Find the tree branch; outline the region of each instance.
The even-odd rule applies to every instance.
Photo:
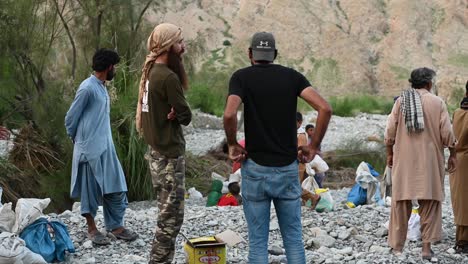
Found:
[[[76,63],[76,47],[75,42],[67,23],[63,15],[63,14],[67,1],[65,1],[61,11],[59,9],[58,0],[53,0],[54,3],[57,11],[57,13],[61,20],[64,28],[66,32],[72,47],[72,68],[71,73],[73,81],[75,79]]]

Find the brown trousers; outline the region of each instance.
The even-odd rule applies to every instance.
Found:
[[[411,215],[412,208],[412,204],[411,200],[404,200],[400,201],[392,201],[389,229],[388,243],[393,249],[400,250],[403,248],[406,240],[408,227],[408,222]],[[434,200],[419,200],[419,210],[421,229],[421,234],[423,243],[430,243],[438,241],[441,239],[442,229],[442,213],[441,202]]]
[[[456,240],[457,244],[468,244],[468,226],[456,225]]]

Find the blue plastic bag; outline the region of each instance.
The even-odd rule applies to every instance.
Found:
[[[56,221],[49,222],[46,218],[40,218],[27,227],[21,232],[20,237],[25,241],[28,248],[35,253],[40,254],[48,263],[53,262],[56,260],[61,261],[65,261],[65,251],[72,253],[76,252],[66,227],[63,223]],[[54,231],[54,239],[51,238],[48,229],[48,225],[50,225]]]
[[[352,188],[349,193],[347,199],[348,203],[352,203],[355,206],[362,205],[366,203],[367,199],[367,190],[362,188],[359,184],[356,183]]]
[[[381,175],[375,170],[371,164],[367,163],[366,163],[372,176],[377,177]]]

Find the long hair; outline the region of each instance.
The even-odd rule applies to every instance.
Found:
[[[145,89],[146,83],[150,69],[155,62],[158,56],[170,50],[173,44],[180,40],[182,32],[180,28],[172,24],[167,23],[163,23],[155,27],[148,39],[147,44],[148,51],[151,52],[147,55],[142,71],[142,75],[140,81],[136,115],[136,129],[141,135],[143,132],[141,120],[142,106],[142,100]]]

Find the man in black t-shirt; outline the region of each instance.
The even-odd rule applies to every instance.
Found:
[[[249,50],[249,57],[253,65],[239,70],[232,75],[229,86],[229,93],[224,114],[224,126],[229,147],[229,156],[234,161],[242,161],[242,184],[243,208],[248,226],[249,238],[249,263],[268,263],[268,241],[271,201],[273,201],[285,247],[288,263],[301,264],[306,262],[302,237],[301,214],[301,188],[298,176],[298,160],[302,162],[310,162],[315,155],[327,128],[331,114],[331,107],[311,86],[307,79],[301,74],[293,69],[272,63],[277,55],[274,36],[270,33],[261,32],[254,35]],[[318,112],[316,132],[310,144],[297,148],[296,121],[297,97],[301,97]],[[237,124],[237,111],[242,102],[244,104],[245,136],[245,150],[236,141]]]

